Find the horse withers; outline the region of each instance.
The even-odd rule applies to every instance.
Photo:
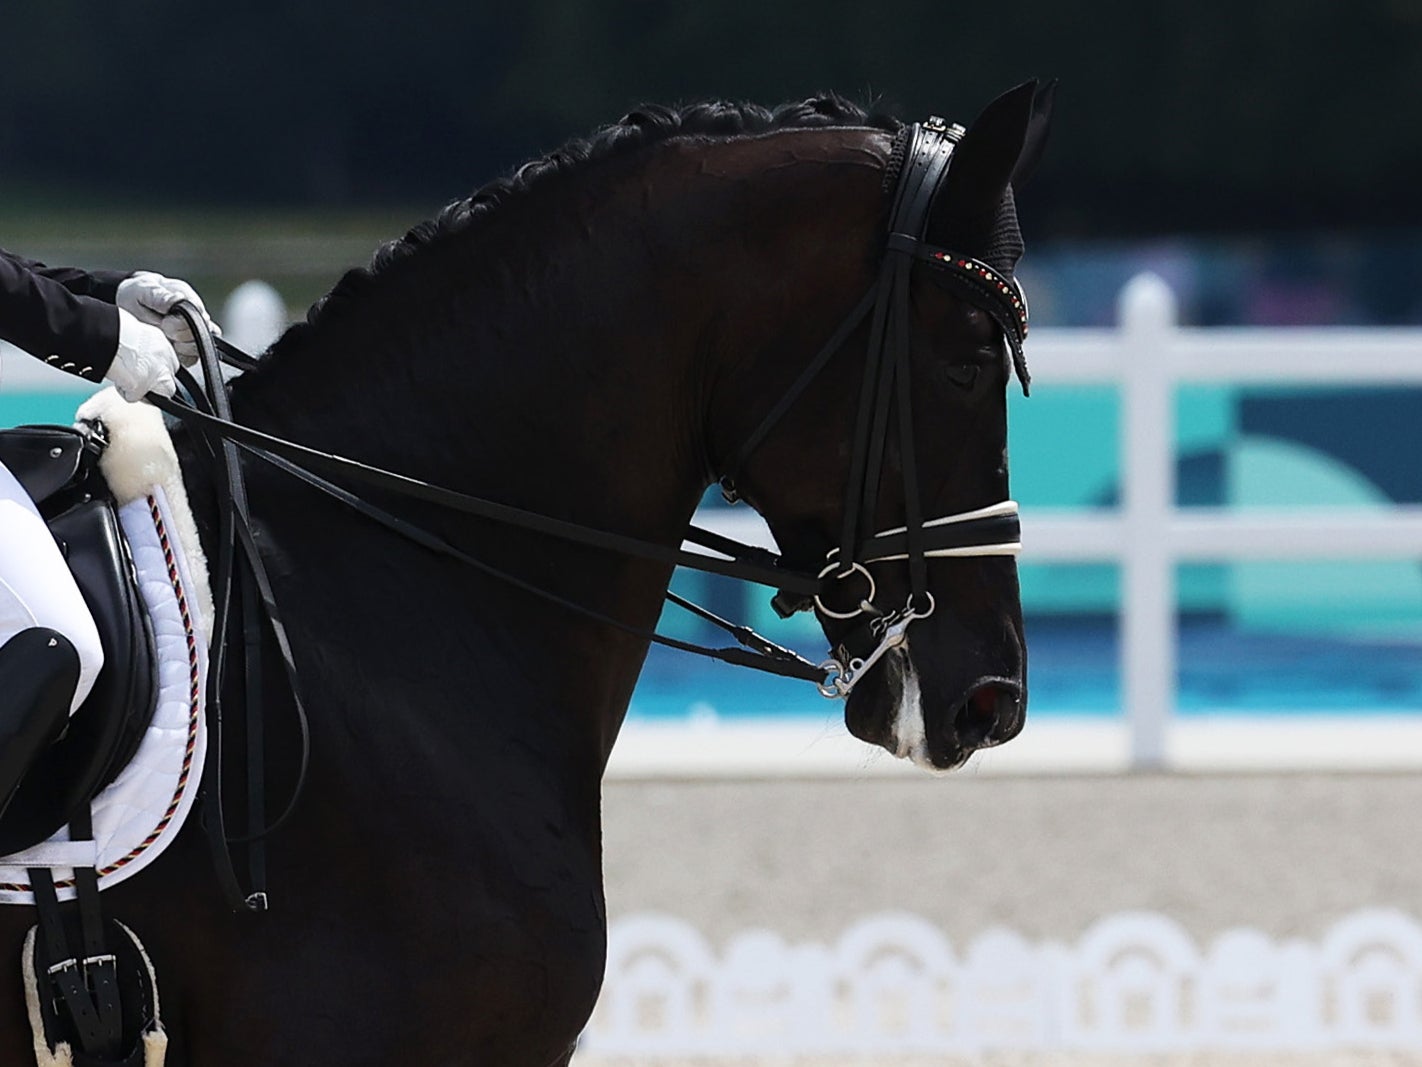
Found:
[[[996,99],[966,131],[935,122],[909,128],[829,96],[774,110],[721,104],[645,109],[485,187],[380,251],[369,269],[354,271],[232,386],[233,419],[274,436],[584,528],[674,548],[708,484],[722,478],[769,522],[787,572],[817,577],[809,595],[835,654],[825,688],[847,693],[846,724],[856,736],[932,768],[948,768],[1021,730],[1028,691],[1006,460],[1006,393],[1026,323],[1012,273],[1022,250],[1012,193],[1036,161],[1049,99],[1029,83]],[[300,777],[301,803],[264,845],[270,911],[235,913],[219,890],[198,819],[145,872],[104,894],[105,908],[141,934],[158,972],[171,1065],[467,1064],[543,1067],[567,1063],[600,988],[607,935],[601,876],[599,788],[673,570],[671,563],[372,492],[371,496],[486,566],[472,568],[397,535],[278,469],[248,457],[244,465],[253,529],[302,679],[311,748],[303,776],[288,681],[270,628],[258,678],[230,678],[231,697],[258,690],[268,710],[266,787],[275,807]],[[195,432],[174,433],[204,543],[218,541],[220,496]],[[17,968],[0,968],[0,1064],[32,1057]],[[31,909],[0,910],[0,941],[18,951]]]

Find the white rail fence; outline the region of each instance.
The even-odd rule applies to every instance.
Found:
[[[1122,569],[1121,661],[1125,718],[1129,729],[1126,763],[1139,769],[1171,763],[1168,741],[1175,715],[1177,680],[1176,565],[1198,560],[1422,558],[1422,505],[1352,511],[1295,509],[1275,512],[1175,507],[1175,398],[1177,387],[1189,383],[1276,383],[1422,386],[1422,329],[1286,328],[1181,328],[1174,295],[1162,279],[1143,273],[1126,284],[1119,299],[1119,328],[1039,330],[1031,341],[1034,380],[1039,384],[1114,383],[1121,391],[1120,467],[1122,483],[1121,506],[1106,512],[1023,510],[1025,560],[1118,563]],[[232,294],[223,311],[228,334],[247,348],[261,348],[279,329],[283,315],[276,293],[260,283],[247,283]],[[75,381],[33,361],[10,356],[3,367],[6,388],[71,391]],[[742,511],[705,514],[700,521],[734,537],[769,544],[769,535],[755,515]],[[663,758],[655,753],[632,773],[643,773]],[[801,751],[802,740],[787,738],[788,751]],[[745,751],[744,743],[727,738],[730,748]]]
[[[912,914],[880,914],[855,922],[832,944],[790,944],[765,929],[738,934],[719,955],[694,928],[680,920],[655,914],[629,916],[612,925],[604,990],[578,1053],[595,1062],[598,1056],[691,1056],[975,1053],[1007,1049],[1080,1050],[1121,1053],[1233,1050],[1422,1049],[1422,926],[1403,912],[1372,908],[1343,917],[1314,942],[1297,939],[1275,941],[1255,929],[1232,929],[1203,949],[1171,918],[1148,912],[1112,914],[1085,931],[1076,943],[1031,942],[1005,929],[986,931],[958,953],[935,926]]]
[[[1034,348],[1033,359],[1043,382],[1120,382],[1123,414],[1120,444],[1123,502],[1116,513],[1101,517],[1038,512],[1024,519],[1024,547],[1033,559],[1119,561],[1123,569],[1121,656],[1125,710],[1131,727],[1131,753],[1137,767],[1164,763],[1166,732],[1174,712],[1176,692],[1176,564],[1193,560],[1422,557],[1422,507],[1394,507],[1385,511],[1311,513],[1304,509],[1271,514],[1202,509],[1176,510],[1174,392],[1181,383],[1325,383],[1359,385],[1422,385],[1422,331],[1373,329],[1191,329],[1178,326],[1175,296],[1160,278],[1146,273],[1133,279],[1120,294],[1118,333],[1061,332],[1044,337]]]
[[[1422,386],[1422,328],[1181,328],[1175,296],[1163,279],[1148,273],[1135,276],[1120,292],[1118,328],[1040,330],[1030,340],[1034,384],[1045,389],[1057,384],[1115,384],[1121,391],[1120,441],[1121,505],[1105,512],[1023,508],[1024,560],[1039,562],[1108,562],[1122,566],[1120,649],[1124,709],[1129,731],[1127,763],[1141,770],[1172,763],[1167,745],[1177,698],[1177,626],[1176,565],[1193,561],[1422,558],[1422,506],[1396,506],[1368,510],[1176,508],[1175,503],[1175,396],[1178,386],[1191,383],[1262,383]],[[735,537],[755,538],[759,524],[752,515],[706,516],[704,521]],[[1305,731],[1314,750],[1329,745],[1316,723]],[[1367,748],[1390,732],[1365,726]],[[1233,730],[1218,730],[1222,745],[1236,743]]]

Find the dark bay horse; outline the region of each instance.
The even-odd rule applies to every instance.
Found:
[[[309,774],[292,820],[268,842],[269,913],[234,914],[219,891],[196,818],[152,868],[104,895],[109,912],[139,932],[156,960],[172,1063],[203,1067],[348,1064],[467,1064],[541,1067],[566,1063],[600,988],[606,945],[600,854],[600,780],[649,644],[408,543],[278,471],[249,463],[252,510],[304,683],[312,733]],[[744,105],[647,108],[458,202],[348,276],[233,387],[236,421],[295,441],[521,508],[674,547],[704,492],[871,284],[882,260],[902,126],[829,96],[771,111]],[[1025,654],[1014,558],[1000,555],[930,560],[926,587],[935,605],[851,692],[845,718],[856,737],[941,769],[1020,731],[1026,706]],[[1007,499],[1005,391],[1014,367],[997,321],[922,263],[911,270],[912,435],[917,503],[925,517],[970,513]],[[765,517],[786,558],[814,566],[839,544],[870,321],[854,330],[736,473],[737,492]],[[981,261],[1008,279],[1021,250],[1011,189],[1034,162],[1045,123],[1042,98],[1030,84],[998,98],[964,134],[927,214],[927,242]],[[672,568],[406,502],[386,504],[532,584],[641,628],[655,625]],[[880,531],[905,525],[904,448],[892,432],[875,464],[882,484],[867,524]],[[0,1065],[32,1062],[16,966],[0,967]],[[216,506],[187,431],[176,442],[208,540]],[[890,559],[872,567],[882,602],[903,603],[912,591],[907,567]],[[268,774],[274,796],[294,779],[294,745],[273,726]],[[15,960],[31,909],[0,909],[0,942]],[[291,703],[283,672],[268,668],[263,686],[274,725]],[[833,646],[850,624],[822,617]]]

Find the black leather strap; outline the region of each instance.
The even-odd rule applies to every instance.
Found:
[[[876,514],[891,416],[897,414],[903,483],[907,550],[911,589],[916,596],[927,592],[927,569],[913,434],[909,297],[912,267],[920,250],[933,200],[948,170],[955,141],[942,123],[914,124],[906,129],[907,146],[890,219],[890,231],[877,289],[878,294],[861,392],[838,556],[845,566],[857,562],[869,528]]]
[[[924,609],[922,598],[927,595],[927,560],[924,554],[922,516],[913,429],[911,375],[910,361],[911,357],[909,311],[907,294],[909,266],[904,262],[900,267],[903,274],[903,293],[895,310],[894,348],[892,357],[897,366],[897,415],[900,434],[900,448],[910,588],[912,595],[920,599],[919,608]]]
[[[816,575],[754,563],[750,558],[723,560],[621,534],[591,528],[455,491],[410,477],[296,444],[197,410],[151,393],[146,399],[181,420],[208,429],[252,452],[281,457],[308,471],[367,484],[403,496],[435,504],[453,510],[584,545],[599,548],[812,595],[821,588]],[[719,536],[690,526],[685,538],[697,544],[699,538]],[[747,557],[763,557],[765,551],[745,544],[736,548]],[[722,543],[736,544],[722,537]]]
[[[216,434],[204,442],[218,490],[219,510],[218,552],[214,572],[215,621],[207,698],[210,753],[203,770],[204,821],[218,877],[230,904],[238,910],[265,910],[268,906],[265,878],[264,838],[287,820],[300,798],[309,760],[309,727],[295,661],[260,551],[253,537],[242,468],[236,444]],[[268,827],[250,827],[250,832],[235,838],[228,835],[225,822],[223,762],[224,734],[223,697],[229,652],[227,634],[234,620],[236,582],[246,583],[248,604],[259,600],[275,639],[288,676],[301,738],[300,767],[290,800],[282,814]],[[201,311],[184,301],[174,307],[188,322],[196,339],[208,389],[206,394],[181,370],[178,376],[192,399],[192,406],[179,406],[182,410],[230,424],[230,412],[217,349]],[[249,889],[244,890],[237,875],[231,845],[247,844]],[[248,750],[248,786],[265,787],[264,769],[250,765],[263,759],[262,749]],[[248,688],[247,697],[258,702],[248,707],[248,722],[261,715],[260,690]],[[239,575],[238,558],[246,569]]]
[[[845,495],[845,510],[840,543],[840,558],[853,562],[855,545],[859,538],[860,517],[864,511],[863,498],[868,489],[864,483],[872,461],[870,453],[873,426],[876,420],[875,400],[883,367],[876,355],[883,350],[888,320],[888,311],[892,295],[891,274],[887,264],[881,270],[869,335],[869,347],[862,374],[850,468]]]
[[[361,514],[425,548],[469,566],[533,595],[588,618],[663,646],[780,676],[822,682],[826,673],[809,661],[761,637],[745,627],[736,627],[707,613],[701,615],[733,633],[749,652],[734,648],[709,648],[634,626],[543,589],[464,552],[437,535],[388,512],[281,457],[253,449],[252,454],[335,499]],[[704,610],[669,592],[667,599],[699,614]]]
[[[266,823],[265,727],[262,687],[262,645],[261,616],[255,579],[249,570],[244,576],[241,591],[241,603],[243,623],[244,695],[246,718],[246,757],[247,771],[246,814],[247,833],[240,840],[248,847],[249,903],[266,905],[266,861],[265,838],[270,831]]]
[[[84,953],[84,967],[97,1011],[101,1047],[116,1053],[122,1036],[122,1018],[120,1007],[116,958],[106,940],[96,871],[92,866],[74,869],[75,890],[78,906]],[[71,839],[76,840],[92,840],[91,808],[84,804],[76,814],[71,824]]]
[[[75,868],[74,878],[79,918],[81,952],[73,952],[50,869],[30,868],[27,873],[37,909],[45,949],[37,958],[48,966],[46,975],[36,975],[37,983],[49,978],[60,993],[55,1012],[61,1003],[68,1015],[68,1026],[84,1055],[100,1060],[115,1059],[121,1051],[122,1026],[116,958],[107,948],[95,869]],[[92,840],[89,811],[86,807],[71,823],[71,836],[74,841]],[[40,996],[48,994],[41,985]]]
[[[870,287],[816,355],[743,443],[737,452],[725,466],[720,482],[723,494],[729,502],[734,503],[739,498],[735,488],[735,481],[749,458],[846,341],[850,335],[862,322],[874,305],[878,288],[877,284]]]
[[[222,357],[222,362],[245,372],[253,370],[259,365],[259,360],[221,338],[214,338],[215,347]]]
[[[103,1029],[96,1006],[83,979],[81,958],[71,951],[61,916],[60,906],[50,870],[46,868],[30,868],[27,875],[38,911],[40,931],[45,950],[36,957],[39,963],[48,965],[48,974],[36,975],[37,983],[46,979],[52,981],[61,994],[60,1000],[68,1014],[74,1033],[85,1053],[96,1054],[103,1042]]]

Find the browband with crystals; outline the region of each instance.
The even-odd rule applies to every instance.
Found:
[[[1030,381],[1023,346],[1029,330],[1029,311],[1024,289],[1016,277],[1005,277],[982,261],[946,250],[932,247],[920,247],[914,251],[918,258],[943,271],[947,280],[969,301],[989,314],[1003,331],[1011,352],[1014,367],[1025,394],[1029,393]]]

